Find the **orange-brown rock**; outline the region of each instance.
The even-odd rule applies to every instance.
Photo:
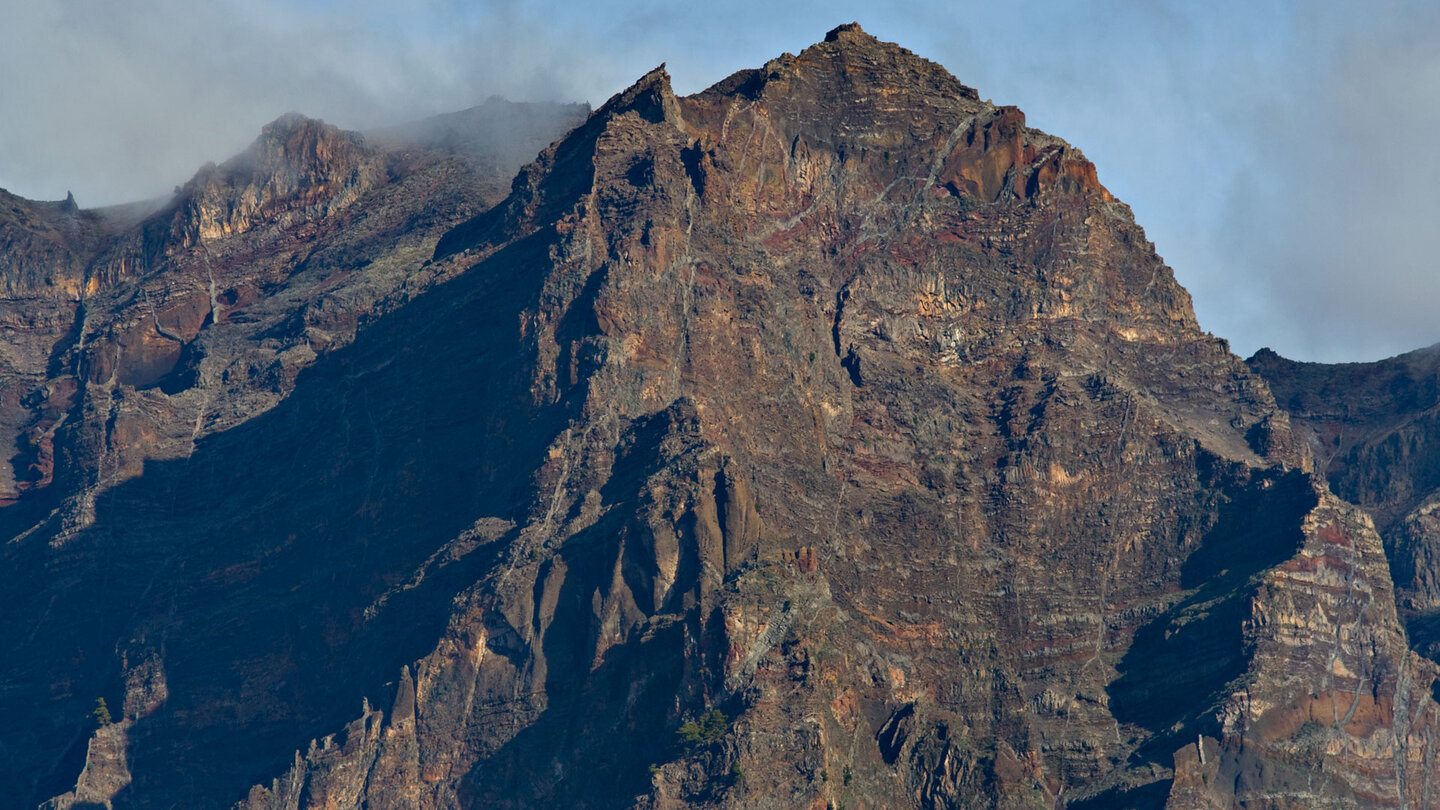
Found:
[[[125,773],[105,800],[117,806],[368,807],[1419,807],[1429,795],[1436,667],[1408,650],[1383,547],[1368,517],[1311,475],[1313,449],[1256,374],[1196,324],[1188,296],[1080,152],[963,86],[941,68],[851,26],[688,98],[675,96],[663,68],[652,71],[526,165],[494,208],[448,202],[454,164],[386,155],[383,182],[369,147],[307,122],[281,121],[256,147],[339,172],[292,186],[240,171],[214,199],[229,199],[187,243],[167,208],[159,243],[137,232],[104,248],[130,269],[108,275],[61,358],[76,379],[48,503],[21,496],[5,562],[24,574],[0,628],[19,689],[4,711],[32,713],[22,743],[58,764],[26,788],[37,798],[94,796],[79,709],[103,693],[125,707]]]

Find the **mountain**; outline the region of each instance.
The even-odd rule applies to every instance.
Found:
[[[201,171],[164,209],[124,229],[70,205],[17,202],[5,238],[18,247],[16,308],[36,323],[2,400],[19,447],[5,523],[8,609],[0,619],[6,661],[0,764],[26,806],[317,808],[322,807],[1412,807],[1430,802],[1440,667],[1410,648],[1374,506],[1338,485],[1315,425],[1265,367],[1244,363],[1196,323],[1188,296],[1083,154],[922,59],[847,24],[809,48],[678,98],[662,65],[587,117],[518,172],[504,200],[486,200],[465,117],[369,140],[294,116],[273,123],[242,157]],[[1372,453],[1364,479],[1389,463]]]

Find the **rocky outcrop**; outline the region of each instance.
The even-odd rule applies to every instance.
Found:
[[[1371,513],[1384,542],[1396,588],[1399,607],[1413,647],[1433,660],[1440,660],[1440,523],[1434,514],[1440,502],[1440,393],[1440,348],[1431,347],[1373,363],[1326,364],[1293,362],[1265,349],[1246,362],[1268,381],[1317,457],[1333,492]]]
[[[58,437],[76,470],[50,487],[89,495],[6,545],[22,612],[0,629],[20,665],[11,682],[52,689],[30,746],[60,761],[33,793],[80,796],[88,729],[58,743],[81,700],[126,696],[124,781],[102,800],[128,807],[991,807],[1422,806],[1431,788],[1435,666],[1408,651],[1382,547],[1366,515],[1325,491],[1310,472],[1314,451],[1261,379],[1195,323],[1188,296],[1083,155],[920,58],[849,25],[810,48],[677,98],[662,67],[646,75],[522,169],[503,203],[462,216],[393,178],[345,204],[256,205],[254,211],[324,212],[303,224],[253,219],[219,243],[177,244],[138,291],[198,284],[205,266],[243,303],[216,305],[193,336],[174,308],[148,311],[153,332],[195,349],[138,376],[120,313],[144,322],[144,294],[91,313],[68,355],[89,404]],[[312,227],[321,246],[293,265],[303,239],[267,241]]]
[[[47,485],[53,452],[53,433],[63,417],[63,411],[38,404],[50,396],[46,390],[52,348],[71,331],[82,296],[85,265],[103,237],[103,218],[95,213],[79,211],[72,197],[61,203],[44,203],[25,200],[0,190],[0,330],[5,338],[0,343],[0,447],[0,504],[13,504],[24,491]]]
[[[1430,806],[1438,772],[1434,740],[1440,718],[1432,693],[1440,668],[1408,650],[1397,616],[1383,549],[1369,516],[1325,491],[1303,522],[1300,552],[1262,576],[1245,640],[1254,650],[1249,674],[1222,707],[1219,740],[1202,735],[1176,754],[1176,774],[1169,807],[1200,808],[1241,806],[1278,807]]]

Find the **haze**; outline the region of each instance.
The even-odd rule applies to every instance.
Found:
[[[1068,139],[1098,164],[1102,182],[1127,203],[1194,298],[1200,322],[1244,355],[1267,345],[1293,358],[1330,361],[1373,359],[1440,341],[1430,302],[1439,299],[1440,152],[1431,143],[1440,126],[1440,5],[1428,0],[1366,2],[1123,0],[1013,4],[920,0],[899,9],[853,2],[599,3],[574,7],[546,0],[479,3],[439,0],[310,2],[135,0],[123,4],[86,0],[0,2],[0,186],[28,198],[59,199],[71,190],[86,208],[167,194],[206,161],[220,161],[243,148],[266,122],[291,109],[358,129],[469,107],[496,93],[512,99],[602,102],[656,64],[667,61],[678,92],[694,92],[736,70],[809,45],[838,23],[857,19],[869,32],[941,63],[986,98],[1025,109],[1032,125]]]

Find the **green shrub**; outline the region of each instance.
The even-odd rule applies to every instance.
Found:
[[[698,721],[685,722],[676,732],[677,742],[687,749],[691,749],[715,743],[722,739],[728,731],[730,721],[720,709],[713,709],[700,717]]]
[[[92,712],[92,716],[98,726],[103,727],[112,724],[112,717],[104,698],[101,697],[96,699],[95,707]]]

